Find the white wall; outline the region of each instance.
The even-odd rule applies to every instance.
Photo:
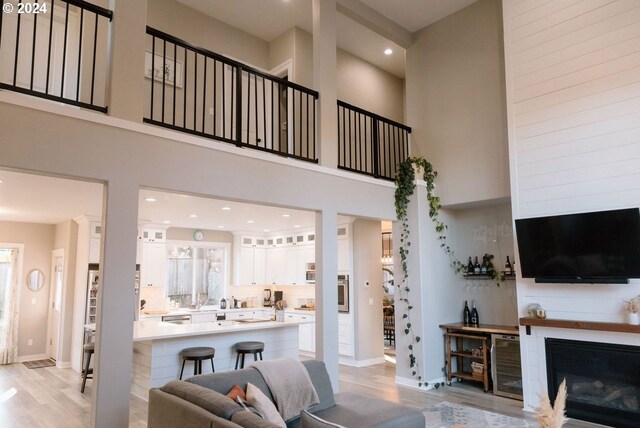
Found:
[[[509,147],[514,218],[603,210],[638,206],[640,199],[640,129],[637,125],[640,118],[640,9],[637,1],[609,1],[571,2],[504,2],[505,55],[509,129]],[[517,284],[520,315],[528,303],[541,303],[550,318],[623,322],[622,300],[640,293],[640,281],[634,279],[630,285],[578,285],[538,284],[519,278]],[[524,370],[525,405],[529,407],[538,405],[538,393],[546,390],[544,336],[551,336],[639,345],[637,335],[616,333],[602,334],[571,330],[534,329],[534,336],[526,336],[521,328],[521,352]]]
[[[415,33],[415,43],[407,50],[406,69],[406,124],[412,127],[412,150],[428,159],[439,173],[438,182],[442,185],[437,189],[444,205],[465,204],[471,202],[505,198],[509,196],[509,179],[504,83],[503,54],[500,2],[496,0],[481,0]]]
[[[65,365],[70,364],[71,360],[72,328],[74,301],[76,281],[76,252],[78,236],[78,224],[70,219],[61,223],[57,224],[55,228],[54,249],[64,249],[64,269],[61,319],[60,320],[61,332],[59,336],[58,351],[60,358],[59,364]]]

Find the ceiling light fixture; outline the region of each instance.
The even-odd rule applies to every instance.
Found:
[[[282,214],[282,217],[288,218],[292,216],[289,214]]]
[[[0,179],[0,184],[3,183],[3,180]]]
[[[163,223],[165,224],[169,224],[172,222],[169,220],[164,220]]]
[[[222,210],[228,211],[232,209],[230,207],[224,206],[226,207],[222,207]]]
[[[144,199],[147,202],[156,202],[157,200],[156,198],[152,197],[148,197]]]
[[[189,217],[192,218],[196,218],[199,217],[195,214],[190,214]]]
[[[393,50],[389,48],[388,48],[384,50],[384,54],[387,55],[391,55],[393,52]]]
[[[247,223],[252,224],[256,222],[253,220],[247,220]]]
[[[294,225],[294,228],[298,228],[301,226],[299,225]]]
[[[223,225],[219,225],[218,228],[220,229],[224,229],[224,226]]]
[[[269,232],[269,229],[265,229],[262,231],[266,232]]]

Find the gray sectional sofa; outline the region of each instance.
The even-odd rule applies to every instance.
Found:
[[[236,383],[246,389],[247,383],[252,383],[273,400],[271,393],[260,372],[252,367],[239,370],[199,375],[183,381],[171,381],[161,388],[150,389],[148,428],[172,428],[239,427],[271,428],[275,425],[246,410],[225,395]],[[423,414],[410,408],[380,399],[353,393],[334,393],[324,363],[316,360],[302,361],[308,372],[319,397],[319,404],[311,407],[308,411],[327,421],[347,427],[408,428],[425,428],[425,419]],[[301,426],[300,417],[287,421],[287,428],[297,428]]]

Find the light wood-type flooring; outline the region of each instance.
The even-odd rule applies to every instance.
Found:
[[[61,369],[53,367],[34,369],[28,369],[22,364],[0,366],[0,428],[84,428],[89,426],[92,380],[87,381],[87,386],[84,394],[80,393],[81,379],[80,375],[70,369]],[[522,411],[520,401],[495,396],[490,393],[483,393],[480,388],[471,383],[459,383],[436,390],[419,391],[399,386],[394,383],[395,375],[395,366],[391,362],[363,368],[357,368],[344,366],[340,367],[340,391],[358,392],[396,402],[418,409],[423,409],[444,401],[465,405],[511,416],[524,418],[533,421],[533,416]],[[147,403],[131,395],[130,427],[146,427],[147,413]],[[572,420],[566,427],[593,427],[597,425]]]

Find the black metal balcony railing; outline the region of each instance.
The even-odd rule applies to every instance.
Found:
[[[389,180],[394,180],[398,164],[409,157],[409,136],[412,128],[338,100],[338,168]]]
[[[58,0],[26,2],[1,0],[4,12],[0,16],[0,88],[107,113],[106,88],[108,64],[108,43],[107,36],[112,15],[111,11],[80,0]]]
[[[148,45],[145,60],[145,75],[149,81],[144,122],[172,129],[297,159],[313,162],[317,162],[316,135],[316,104],[319,93],[283,79],[273,76],[213,52],[197,47],[161,31],[147,27]]]

